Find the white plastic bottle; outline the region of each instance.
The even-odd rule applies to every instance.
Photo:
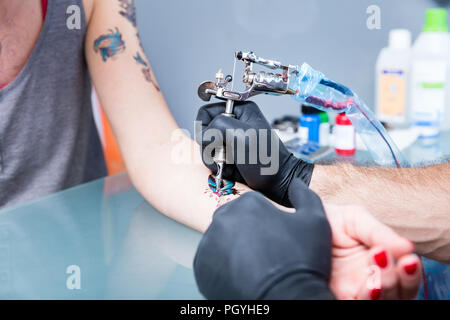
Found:
[[[389,36],[389,43],[388,47],[382,49],[378,57],[376,65],[376,77],[375,81],[376,85],[376,112],[378,119],[393,126],[402,125],[407,123],[407,117],[408,95],[407,90],[410,71],[411,55],[411,34],[409,30],[405,29],[395,29],[390,31]]]
[[[416,40],[412,50],[411,79],[411,104],[410,123],[419,129],[420,135],[424,137],[429,137],[438,135],[441,127],[445,128],[447,120],[444,120],[448,101],[450,65],[449,66],[450,48],[450,41],[448,33],[447,12],[445,9],[428,9],[426,12],[426,22],[423,31]]]

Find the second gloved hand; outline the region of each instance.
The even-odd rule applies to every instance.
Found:
[[[319,197],[299,180],[295,180],[289,187],[289,196],[296,209],[296,213],[289,213],[278,209],[258,192],[250,192],[216,210],[211,224],[200,242],[194,261],[194,272],[199,289],[207,299],[333,299],[334,297],[328,287],[331,264],[331,231]]]
[[[230,117],[223,115],[225,108],[225,103],[215,103],[203,106],[198,112],[197,121],[201,122],[201,132],[196,132],[197,140],[202,148],[202,158],[204,162],[214,173],[218,170],[212,159],[212,155],[207,151],[212,139],[205,139],[210,133],[220,132],[227,146],[226,151],[232,150],[232,156],[227,152],[227,157],[233,160],[235,164],[225,166],[223,177],[234,181],[238,181],[246,184],[251,188],[261,192],[269,198],[282,205],[292,207],[287,194],[288,187],[293,179],[299,179],[308,186],[310,182],[314,166],[299,159],[289,152],[278,137],[256,104],[250,101],[235,103],[234,112],[235,117]],[[234,144],[230,145],[231,140]]]

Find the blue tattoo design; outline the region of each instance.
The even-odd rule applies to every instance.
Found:
[[[116,31],[108,30],[110,34],[102,35],[94,41],[94,52],[100,52],[103,61],[106,62],[108,58],[112,58],[119,53],[123,52],[125,49],[125,43],[122,39],[122,35],[116,27]]]
[[[139,52],[138,53],[137,51],[136,56],[134,56],[135,61],[140,64],[146,67],[149,65],[144,61]]]
[[[215,178],[211,175],[209,175],[208,180],[208,185],[211,191],[215,194],[219,196],[223,196],[232,194],[236,194],[237,192],[234,188],[235,182],[230,181],[223,179],[223,184],[222,189],[218,191],[216,188]]]
[[[151,69],[148,64],[142,57],[138,51],[134,57],[133,57],[137,63],[143,66],[143,67],[141,70],[147,82],[148,82],[152,83],[155,89],[159,92],[160,92],[160,88],[159,87],[153,79],[151,72]]]
[[[225,203],[229,202],[233,199],[232,195],[238,195],[242,193],[235,188],[235,183],[231,181],[226,180],[222,180],[223,186],[221,190],[217,191],[215,181],[215,179],[211,174],[208,178],[208,186],[203,193],[210,198],[214,198],[217,202],[216,208]]]
[[[134,27],[137,27],[136,16],[136,11],[135,0],[119,0],[120,7],[122,8],[122,11],[119,11],[119,14],[126,18],[129,22],[131,22]]]

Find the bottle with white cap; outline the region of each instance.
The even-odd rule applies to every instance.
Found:
[[[410,119],[411,125],[418,129],[421,136],[426,137],[438,136],[440,129],[450,129],[450,120],[445,114],[450,92],[449,79],[450,66],[449,62],[450,50],[450,41],[448,33],[447,9],[427,9],[426,13],[425,26],[415,42],[412,49],[411,78],[411,112]]]
[[[376,65],[376,86],[375,105],[378,119],[392,126],[405,125],[407,122],[408,93],[407,93],[410,69],[411,53],[411,34],[409,30],[405,29],[392,29],[389,34],[389,43],[388,47],[382,49],[378,57]]]

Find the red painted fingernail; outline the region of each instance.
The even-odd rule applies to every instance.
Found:
[[[379,299],[381,295],[381,289],[372,289],[371,294],[371,300],[379,300]]]
[[[412,275],[416,273],[417,267],[417,262],[404,266],[404,268],[405,272],[409,275]]]
[[[383,251],[375,255],[374,256],[375,261],[380,268],[384,268],[386,267],[388,263],[386,251]]]

